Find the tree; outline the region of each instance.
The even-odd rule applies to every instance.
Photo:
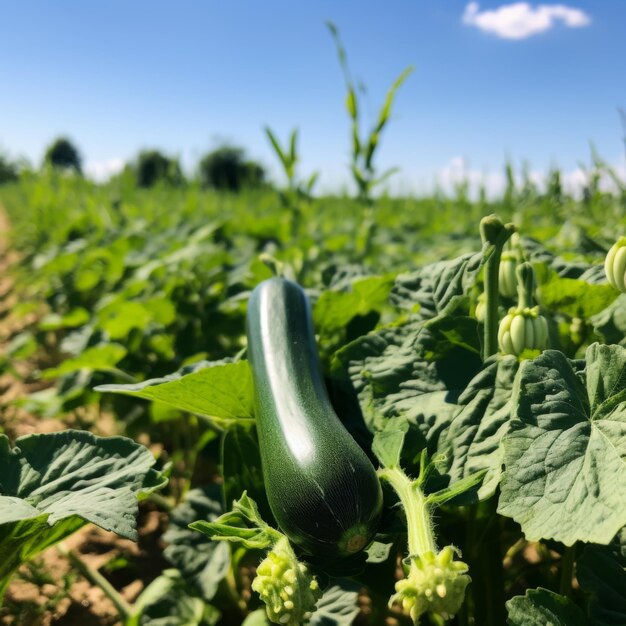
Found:
[[[136,168],[137,182],[138,186],[148,188],[153,186],[159,182],[165,182],[171,184],[179,184],[184,180],[178,159],[168,157],[157,150],[146,150],[139,153]]]
[[[18,179],[19,170],[17,164],[9,160],[9,158],[1,153],[0,154],[0,184],[14,181]]]
[[[72,142],[67,137],[59,137],[47,148],[44,159],[44,162],[56,168],[65,170],[72,169],[78,174],[82,174],[82,158],[78,150]]]
[[[204,156],[201,160],[199,166],[200,183],[205,187],[210,187],[216,189],[238,192],[245,187],[258,187],[262,185],[265,179],[265,170],[259,163],[246,159],[243,149],[232,146],[224,145]]]

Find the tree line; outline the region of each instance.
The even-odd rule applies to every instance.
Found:
[[[267,185],[265,168],[259,163],[248,158],[242,148],[230,145],[223,145],[201,157],[199,161],[196,176],[202,186],[219,190],[236,192],[246,188],[258,188]],[[149,188],[161,183],[173,185],[184,185],[187,180],[181,168],[178,158],[167,155],[157,149],[141,150],[133,162],[127,163],[120,176],[133,176],[138,187]],[[74,143],[68,137],[58,137],[47,147],[43,161],[43,167],[64,172],[70,172],[80,176],[84,173],[82,155]],[[0,184],[17,180],[24,165],[0,153]]]

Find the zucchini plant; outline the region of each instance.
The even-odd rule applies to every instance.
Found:
[[[626,348],[601,339],[615,333],[617,292],[596,276],[599,265],[578,269],[520,236],[527,264],[517,265],[516,279],[522,311],[539,306],[551,317],[551,350],[532,328],[537,342],[509,336],[515,354],[498,351],[500,257],[514,227],[491,215],[481,221],[482,249],[450,260],[440,261],[384,280],[383,299],[371,298],[380,322],[320,359],[311,319],[320,320],[320,343],[336,340],[336,327],[326,320],[339,319],[348,325],[369,310],[353,295],[364,282],[363,273],[320,290],[309,289],[313,315],[303,289],[282,277],[262,281],[247,299],[247,357],[200,363],[169,376],[133,385],[110,385],[100,389],[162,402],[196,414],[221,433],[221,515],[187,517],[193,529],[230,548],[230,560],[219,581],[238,602],[234,608],[243,624],[351,624],[358,613],[370,624],[381,624],[391,616],[400,623],[500,626],[505,623],[603,624],[607,613],[626,618],[621,601],[600,572],[609,567],[619,585],[624,579],[623,528],[626,523],[623,446],[626,439]],[[576,353],[567,353],[572,318],[584,318],[587,327]],[[225,611],[224,594],[199,595],[208,606]],[[475,319],[476,292],[482,292],[484,314]],[[582,295],[576,308],[562,294],[574,291]]]

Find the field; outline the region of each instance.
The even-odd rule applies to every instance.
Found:
[[[268,188],[231,193],[206,190],[193,183],[141,189],[123,175],[102,186],[68,173],[24,171],[18,181],[0,186],[0,596],[0,623],[14,625],[259,626],[270,623],[350,626],[423,624],[469,626],[626,625],[626,296],[605,278],[606,252],[626,230],[626,185],[598,162],[580,199],[566,194],[555,171],[545,191],[512,175],[501,199],[470,198],[462,185],[453,197],[312,197]],[[334,410],[375,467],[383,485],[384,508],[375,532],[353,554],[322,558],[283,538],[268,500],[255,424],[260,412],[248,359],[246,316],[251,290],[276,275],[300,284],[308,294],[323,376]],[[510,312],[520,317],[498,333],[499,323]],[[613,176],[612,192],[598,183]]]

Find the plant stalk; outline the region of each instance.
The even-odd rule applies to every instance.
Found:
[[[466,541],[468,562],[472,576],[472,582],[471,591],[473,600],[474,622],[477,626],[501,626],[506,623],[504,587],[504,575],[498,528],[491,528],[497,518],[495,497],[470,508],[470,520],[468,537]]]
[[[520,308],[527,309],[534,307],[534,298],[535,280],[533,267],[528,263],[523,263],[516,268],[516,273],[518,284],[518,304]]]
[[[501,256],[504,245],[516,228],[511,224],[504,224],[495,214],[483,218],[480,223],[480,231],[482,242],[493,246],[493,252],[487,260],[485,266],[485,283],[484,287],[485,299],[485,311],[483,353],[483,360],[498,352],[498,343],[497,339],[499,319],[499,269]]]
[[[566,547],[561,560],[561,573],[559,591],[560,595],[567,597],[571,597],[572,587],[572,583],[574,572],[574,566],[576,555],[576,545]]]
[[[396,492],[400,499],[405,512],[407,523],[408,545],[410,558],[418,557],[428,552],[437,553],[437,547],[433,528],[431,511],[425,496],[416,481],[412,480],[398,467],[394,468],[381,470],[380,476],[389,482]]]
[[[68,549],[63,543],[59,543],[56,547],[59,552],[68,559],[73,566],[90,582],[101,589],[114,605],[123,621],[129,620],[133,613],[133,608],[119,593],[104,576],[94,569],[81,559],[79,555],[73,551]]]

